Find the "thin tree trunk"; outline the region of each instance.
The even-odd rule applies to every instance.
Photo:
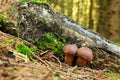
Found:
[[[77,2],[78,11],[77,12],[77,22],[81,21],[80,20],[80,0]]]
[[[64,3],[65,1],[64,0],[60,0],[60,5],[62,14],[63,13],[65,13],[65,8]]]
[[[89,13],[89,28],[92,29],[94,28],[93,25],[94,27],[93,22],[93,13],[92,15],[93,11],[93,5],[94,7],[93,2],[93,0],[90,0],[90,4]]]
[[[72,18],[72,14],[73,10],[72,12],[73,4],[73,0],[71,0],[67,2],[67,10],[68,8],[67,15],[71,18]]]
[[[72,19],[76,21],[77,19],[77,15],[76,17],[77,13],[78,8],[76,4],[78,2],[75,0],[73,0],[73,4],[72,13]]]

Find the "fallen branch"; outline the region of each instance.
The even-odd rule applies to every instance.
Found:
[[[11,48],[10,47],[9,51],[14,53],[12,54],[14,55],[16,60],[19,61],[17,60],[21,60],[25,61],[26,64],[29,60],[29,57],[28,59],[27,55],[22,54],[15,50]]]
[[[47,66],[48,70],[50,70],[52,73],[53,71],[45,61],[40,58],[32,52],[31,51],[32,56],[36,58],[36,59],[40,61]]]
[[[53,55],[52,57],[56,59],[59,63],[60,65],[60,69],[62,69],[62,65],[59,59]]]
[[[0,61],[0,66],[1,66],[5,64],[8,64],[6,65],[10,64],[12,66],[20,66],[33,68],[40,68],[40,66],[36,66],[35,64],[30,64],[22,63],[18,63],[6,61]]]

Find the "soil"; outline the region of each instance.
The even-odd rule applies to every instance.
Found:
[[[12,52],[14,56],[14,52],[15,52],[13,47],[15,46],[17,42],[21,41],[23,39],[18,38],[8,34],[4,33],[0,31],[0,80],[120,80],[120,77],[116,78],[112,76],[111,77],[106,75],[105,72],[106,74],[105,70],[97,69],[91,69],[90,67],[86,66],[85,67],[71,66],[68,65],[63,62],[61,62],[53,57],[52,57],[48,60],[42,60],[41,57],[40,57],[36,55],[38,57],[36,57],[34,62],[30,62],[29,60],[25,62],[22,58],[19,58],[19,60],[16,56],[14,57],[7,56],[8,51],[9,53]],[[114,73],[119,76],[120,74],[118,73]],[[24,39],[23,42],[25,42]]]

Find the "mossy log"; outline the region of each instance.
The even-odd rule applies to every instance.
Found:
[[[49,6],[50,5],[44,4],[40,4],[28,2],[24,3],[20,3],[18,6],[18,14],[19,14],[18,18],[19,24],[18,22],[19,30],[19,36],[24,39],[28,40],[28,41],[32,39],[33,40],[37,40],[42,35],[48,32],[51,32],[56,33],[61,36],[62,36],[66,39],[68,43],[74,43],[78,45],[79,47],[82,46],[86,46],[92,48],[98,48],[103,50],[106,51],[111,54],[111,53],[115,55],[120,56],[120,47],[119,47],[103,37],[102,37],[97,33],[96,33],[89,29],[85,28],[85,26],[81,25],[64,15],[58,12]]]

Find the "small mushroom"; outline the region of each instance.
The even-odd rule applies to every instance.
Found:
[[[70,65],[72,65],[74,58],[75,55],[78,49],[76,45],[72,44],[67,44],[63,47],[63,51],[65,55],[65,63],[66,63]]]
[[[87,47],[82,47],[77,50],[77,54],[78,58],[76,64],[79,66],[85,66],[87,62],[92,60],[93,58],[93,54],[91,49]]]

